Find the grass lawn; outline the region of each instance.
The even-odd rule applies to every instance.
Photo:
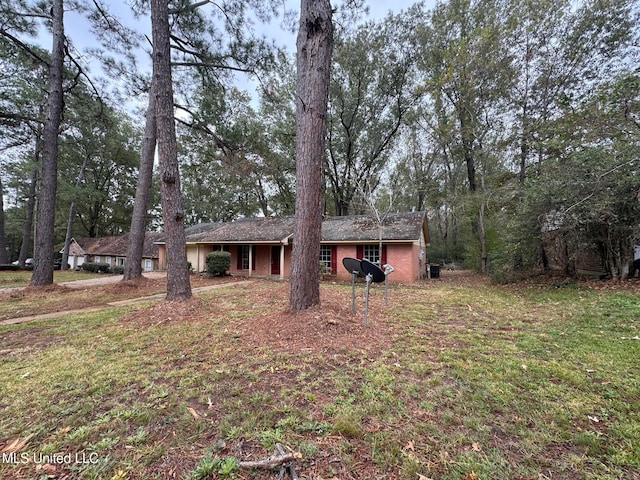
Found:
[[[33,271],[23,270],[17,271],[0,271],[0,288],[24,287],[29,285]],[[104,276],[104,274],[95,274],[81,271],[77,272],[73,270],[56,270],[54,273],[54,282],[57,283],[94,278],[100,276]]]
[[[288,284],[263,281],[205,292],[186,303],[157,302],[0,327],[1,378],[0,383],[0,478],[164,479],[171,478],[278,478],[278,472],[241,469],[238,463],[273,456],[277,443],[302,455],[294,464],[299,477],[309,479],[515,480],[566,479],[640,479],[640,291],[635,283],[493,285],[472,275],[442,272],[442,278],[414,286],[391,288],[387,307],[382,287],[372,288],[368,327],[363,327],[363,287],[358,286],[357,314],[351,315],[351,285],[322,284],[322,306],[297,315],[287,312]],[[11,299],[0,299],[0,310]]]

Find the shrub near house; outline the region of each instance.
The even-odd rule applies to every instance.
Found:
[[[224,251],[215,251],[208,254],[206,258],[207,268],[207,273],[211,276],[223,276],[229,271],[231,263],[231,253]]]
[[[109,264],[105,263],[84,262],[81,266],[82,270],[83,270],[95,273],[111,273],[111,268]]]

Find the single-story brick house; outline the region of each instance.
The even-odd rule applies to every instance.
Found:
[[[380,227],[375,217],[366,215],[328,217],[323,220],[320,258],[318,263],[324,263],[326,273],[334,275],[337,280],[351,280],[351,274],[342,266],[342,258],[349,257],[361,259],[366,258],[375,263],[390,264],[396,269],[389,277],[389,282],[410,283],[424,277],[425,269],[425,250],[429,243],[429,235],[426,214],[421,212],[387,214]],[[230,274],[235,275],[286,278],[290,276],[293,236],[295,220],[293,216],[277,217],[245,218],[230,222],[200,224],[186,229],[186,240],[187,258],[194,270],[200,272],[206,270],[206,255],[215,250],[223,250],[231,252],[231,263]],[[160,268],[166,268],[165,244],[163,240],[158,242]]]
[[[112,267],[117,266],[125,266],[129,235],[128,233],[121,236],[100,237],[96,238],[84,237],[72,238],[69,247],[68,263],[72,269],[79,267],[85,262],[102,263],[108,264]],[[158,260],[158,246],[155,242],[165,236],[160,232],[146,232],[143,250],[142,267],[142,271],[149,271],[158,270],[159,265]]]

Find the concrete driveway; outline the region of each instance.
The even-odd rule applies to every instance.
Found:
[[[59,285],[65,286],[74,289],[79,289],[92,286],[109,284],[113,284],[123,280],[123,275],[116,275],[106,274],[103,276],[64,282],[60,282]],[[154,271],[152,272],[144,272],[143,276],[150,279],[162,278],[166,277],[166,271]],[[19,291],[28,287],[8,287],[6,288],[0,288],[0,294],[10,293],[12,292]]]
[[[86,287],[100,285],[116,283],[122,281],[124,275],[113,275],[107,274],[102,277],[94,277],[89,279],[77,280],[59,283],[59,285],[75,289],[78,289]],[[150,279],[162,278],[166,277],[166,271],[154,271],[152,272],[144,272],[143,276]]]
[[[153,295],[111,302],[94,307],[89,307],[82,309],[53,312],[45,314],[8,319],[0,321],[0,326],[19,324],[31,321],[57,318],[76,313],[85,313],[95,311],[99,311],[109,307],[129,305],[140,302],[157,300],[161,300],[166,297],[166,292]],[[123,275],[106,275],[102,277],[59,283],[73,289],[78,289],[89,286],[115,283],[122,280]],[[256,280],[243,280],[233,283],[225,283],[192,288],[192,293],[196,293],[226,287],[254,283]],[[166,272],[147,272],[142,275],[148,278],[162,278],[166,276]],[[12,289],[3,289],[6,290],[19,290],[27,287],[17,287]]]

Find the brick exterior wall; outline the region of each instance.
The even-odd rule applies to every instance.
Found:
[[[400,244],[398,245],[389,245],[387,248],[387,262],[395,268],[394,272],[389,275],[388,282],[401,283],[412,283],[419,279],[419,246],[410,244]]]
[[[386,262],[394,267],[394,272],[390,274],[388,279],[390,283],[412,283],[420,279],[424,266],[419,257],[422,248],[419,241],[411,243],[392,243],[386,244]],[[255,266],[250,275],[260,277],[271,276],[272,245],[255,245],[253,261]],[[336,281],[351,282],[351,274],[344,268],[342,261],[344,257],[357,258],[357,244],[338,244],[336,248],[337,262]],[[192,268],[197,272],[206,270],[206,255],[214,249],[209,245],[187,245],[187,260],[192,263]],[[249,270],[237,269],[240,245],[230,245],[231,261],[230,274],[249,276]],[[288,244],[285,248],[285,257],[283,277],[289,278],[291,270],[291,256],[292,246]],[[160,244],[159,253],[159,264],[162,269],[166,268],[165,257],[165,246]],[[276,260],[279,264],[279,246],[273,254],[277,254]]]
[[[406,243],[400,244],[386,244],[387,258],[386,260],[388,264],[394,267],[394,272],[389,275],[388,280],[391,283],[412,283],[416,281],[420,278],[420,264],[419,257],[420,247],[418,244]],[[344,257],[357,258],[357,245],[337,245],[338,266],[336,279],[339,281],[351,281],[351,273],[344,268],[342,261]]]
[[[238,269],[238,257],[240,250],[240,245],[231,245],[230,250],[232,256],[230,273],[234,275],[256,276],[263,277],[278,274],[272,274],[272,248],[274,245],[254,245],[253,267],[252,271],[242,269]],[[284,267],[282,275],[286,278],[290,275],[291,267],[291,245],[286,245],[285,250]],[[273,260],[279,264],[280,260],[280,245],[278,245],[274,252],[275,257]]]

